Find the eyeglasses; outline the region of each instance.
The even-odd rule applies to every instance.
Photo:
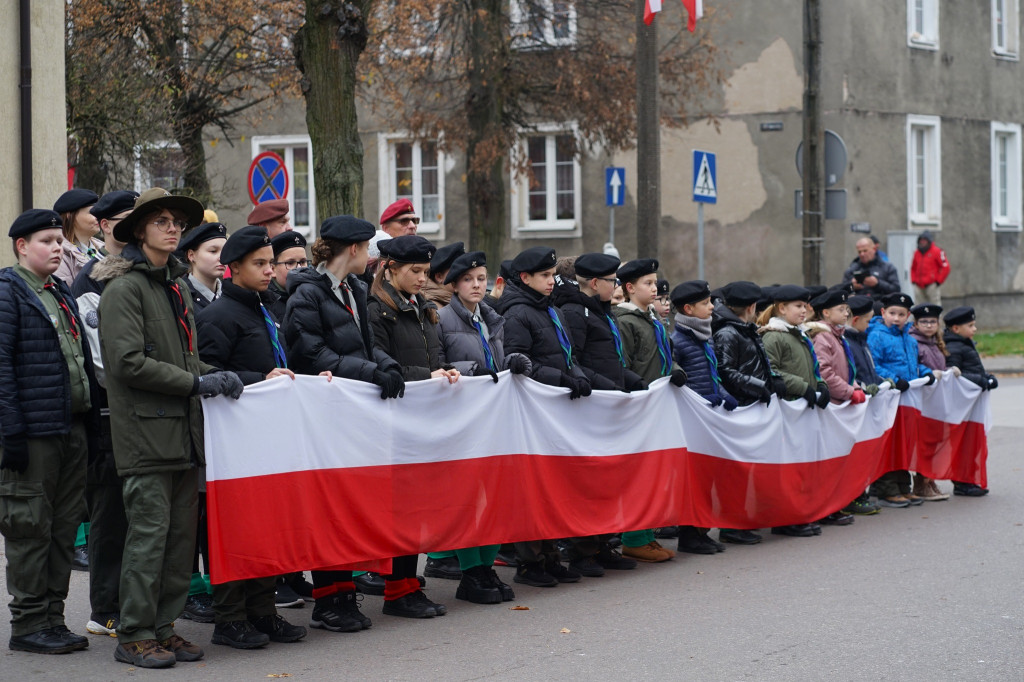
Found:
[[[594,278],[600,281],[608,282],[612,283],[616,286],[619,286],[621,283],[619,279],[614,277],[608,278],[602,278]]]
[[[920,320],[916,320],[916,324],[919,326],[938,326],[938,319],[922,319]]]
[[[308,259],[302,259],[300,260],[274,261],[271,263],[274,265],[283,265],[289,270],[293,269],[296,267],[306,267],[310,264]]]
[[[421,221],[420,217],[408,216],[406,217],[396,218],[395,221],[401,224],[406,224],[410,223],[418,225]]]
[[[183,232],[188,229],[189,224],[186,220],[180,219],[169,219],[161,217],[149,222],[163,232],[168,232],[172,225],[179,230]]]

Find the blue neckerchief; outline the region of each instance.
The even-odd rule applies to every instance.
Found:
[[[471,317],[471,324],[476,330],[482,343],[485,358],[489,369],[494,372],[498,372],[492,353],[490,346],[487,339],[482,330],[481,324],[475,319]]]
[[[823,382],[820,371],[820,364],[818,359],[812,342],[808,336],[803,332],[801,331],[801,337],[805,344],[808,348],[813,362],[813,370],[816,381],[820,383]]]
[[[270,339],[272,344],[276,367],[281,368],[287,368],[287,364],[285,355],[279,339],[277,327],[270,316],[269,312],[261,302],[260,307]]]
[[[555,308],[549,306],[547,310],[555,326],[559,344],[561,347],[568,370],[573,368],[571,343],[560,321]]]
[[[627,366],[623,353],[623,350],[621,336],[616,324],[611,315],[606,315],[606,318],[609,324],[614,339],[615,349],[621,364],[624,368]]]
[[[661,365],[661,376],[666,376],[670,374],[671,366],[671,346],[664,325],[657,319],[651,317],[654,324],[657,348]]]
[[[711,344],[707,341],[703,341],[704,354],[709,364],[712,379],[717,393],[717,389],[721,382],[720,376],[718,370],[718,363],[716,354]]]
[[[849,368],[849,384],[854,386],[856,378],[856,366],[852,355],[852,351],[846,339],[842,336],[840,336],[846,358]]]

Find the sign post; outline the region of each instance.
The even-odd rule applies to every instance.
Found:
[[[692,193],[693,201],[698,203],[698,279],[705,280],[704,249],[704,204],[717,204],[717,194],[716,154],[699,150],[693,150],[693,189]]]
[[[625,187],[625,169],[621,167],[606,167],[606,204],[609,208],[609,236],[608,240],[609,244],[614,244],[615,223],[614,214],[615,207],[624,205]]]

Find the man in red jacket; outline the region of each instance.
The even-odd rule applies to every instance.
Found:
[[[913,257],[911,269],[911,281],[915,289],[915,299],[920,302],[927,302],[941,306],[941,296],[939,288],[949,275],[950,266],[943,250],[934,244],[931,232],[924,231],[917,240],[918,247]]]

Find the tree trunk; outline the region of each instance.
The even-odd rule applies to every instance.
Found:
[[[108,178],[107,168],[103,158],[101,143],[98,137],[89,139],[79,138],[77,142],[78,149],[75,161],[75,187],[89,189],[99,194],[103,194]]]
[[[658,258],[659,244],[659,229],[661,217],[660,186],[660,135],[658,93],[657,20],[648,26],[643,23],[644,0],[638,0],[636,25],[637,29],[636,58],[637,144],[637,258]]]
[[[470,249],[483,251],[489,255],[489,269],[495,274],[500,264],[506,226],[506,190],[504,180],[504,161],[501,155],[492,155],[495,145],[503,146],[503,101],[500,89],[501,71],[507,60],[503,53],[506,43],[503,33],[502,1],[498,0],[473,0],[469,32],[469,47],[470,61],[468,94],[466,102],[467,119],[470,131],[467,146],[467,184],[470,226]],[[494,162],[482,163],[481,158],[494,157]]]
[[[212,193],[206,170],[205,148],[202,137],[202,126],[185,120],[173,123],[173,131],[182,153],[184,160],[183,179],[184,183],[183,192],[196,199],[205,205],[209,203],[212,198]]]
[[[349,3],[338,0],[307,0],[305,20],[296,37],[296,59],[303,76],[301,85],[307,108],[306,121],[311,140],[318,216],[321,220],[333,215],[348,214],[359,216],[363,215],[363,148],[358,129],[355,93],[358,61],[366,45],[368,36],[366,20],[372,8],[373,0],[355,0]]]

